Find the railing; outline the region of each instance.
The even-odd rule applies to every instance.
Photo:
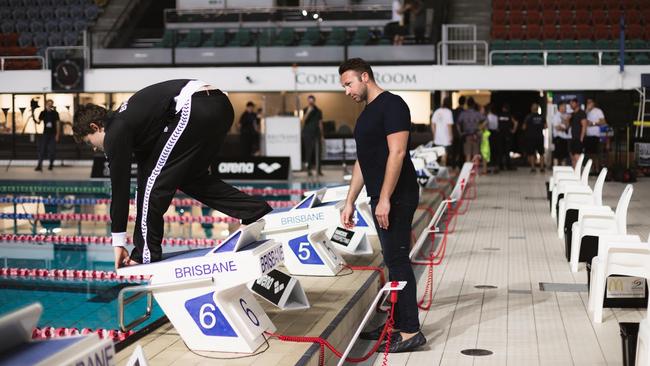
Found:
[[[480,51],[476,49],[477,45],[481,47],[484,55],[487,54],[488,48],[488,44],[486,41],[478,40],[476,41],[439,41],[436,47],[436,54],[438,62],[442,65],[457,64],[477,64],[479,59],[475,56]],[[473,46],[471,51],[474,56],[470,59],[457,59],[449,58],[449,47],[454,45],[463,46]],[[483,64],[487,66],[488,64],[488,58],[484,56]]]
[[[602,57],[604,53],[618,53],[619,49],[587,49],[573,50],[569,49],[557,50],[542,49],[542,50],[536,49],[538,50],[492,50],[489,54],[489,65],[493,67],[493,55],[498,54],[543,54],[543,65],[548,67],[548,53],[554,54],[556,53],[560,54],[564,53],[571,54],[597,54],[598,61],[597,66],[603,66],[602,61]],[[624,53],[650,53],[650,49],[640,49],[630,50],[626,49]]]
[[[41,56],[0,56],[0,71],[5,71],[5,61],[8,60],[40,60],[41,65],[41,69],[46,69],[46,60]]]

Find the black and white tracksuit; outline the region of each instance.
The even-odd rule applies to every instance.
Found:
[[[104,148],[109,163],[112,188],[111,220],[114,246],[124,246],[129,209],[130,175],[132,157],[134,153],[138,168],[136,197],[137,215],[133,239],[135,247],[130,258],[143,264],[158,261],[162,258],[161,244],[164,226],[163,215],[168,208],[175,193],[179,189],[206,205],[227,215],[242,219],[243,224],[254,222],[272,210],[266,202],[252,197],[223,182],[210,172],[209,166],[216,158],[223,141],[233,122],[233,108],[227,96],[219,90],[198,90],[207,84],[194,80],[171,80],[149,86],[137,92],[114,113],[104,120],[105,130]]]

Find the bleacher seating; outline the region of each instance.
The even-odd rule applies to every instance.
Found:
[[[45,47],[58,46],[77,46],[81,44],[82,33],[99,15],[102,9],[91,0],[0,0],[0,56],[27,56],[44,55]],[[42,68],[41,62],[36,59],[8,59],[5,63],[5,69],[17,69]]]
[[[493,54],[491,62],[495,65],[518,64],[537,64],[542,56],[542,50],[548,50],[547,64],[598,64],[598,52],[577,52],[573,53],[565,51],[604,50],[612,51],[602,53],[602,64],[617,64],[620,56],[615,51],[619,49],[620,20],[623,15],[625,20],[625,47],[629,50],[648,50],[648,52],[625,52],[625,60],[626,64],[647,64],[650,57],[650,30],[646,30],[650,22],[650,1],[640,0],[609,1],[605,0],[578,0],[574,1],[552,0],[493,0],[492,7],[491,50],[499,52]],[[522,54],[523,50],[538,51]],[[509,50],[520,51],[511,53],[503,52]]]

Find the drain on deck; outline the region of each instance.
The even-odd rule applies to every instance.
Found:
[[[509,292],[507,293],[514,294],[532,294],[532,290],[516,289],[511,289],[507,291]]]
[[[474,287],[478,289],[496,289],[497,287],[498,286],[490,285],[475,285]]]
[[[484,349],[463,349],[465,350],[461,350],[461,353],[468,356],[486,356],[491,355],[494,353],[492,351]]]
[[[500,249],[501,248],[489,247],[484,247],[483,250],[495,251],[499,251]]]
[[[547,197],[536,197],[526,196],[525,195],[524,200],[547,200]]]
[[[541,291],[560,292],[588,292],[587,284],[562,283],[556,283],[540,282],[539,287]]]
[[[503,206],[492,206],[491,209],[495,210],[499,210],[503,209]]]
[[[513,236],[509,236],[508,239],[513,240],[522,240],[526,239],[526,236],[524,235],[517,235]]]

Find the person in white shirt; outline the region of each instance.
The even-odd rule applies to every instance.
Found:
[[[452,104],[450,97],[445,97],[443,100],[442,106],[435,111],[432,117],[431,123],[431,127],[434,145],[437,146],[444,146],[445,148],[446,154],[441,157],[441,164],[446,167],[447,157],[451,152],[453,133],[452,129],[454,124],[453,115],[451,109]]]
[[[558,105],[558,111],[552,116],[552,126],[553,128],[552,132],[554,148],[553,155],[554,165],[565,165],[570,156],[569,155],[569,142],[571,139],[571,132],[569,128],[569,123],[568,121],[570,116],[567,112],[567,108],[566,102],[560,102]]]
[[[490,132],[489,141],[491,153],[491,158],[490,163],[492,166],[492,173],[495,174],[499,173],[499,163],[501,160],[502,148],[499,143],[500,139],[498,127],[499,122],[498,117],[495,113],[495,107],[491,104],[485,105],[485,109],[487,112],[487,128]]]
[[[592,159],[595,173],[597,174],[600,170],[600,163],[599,159],[601,151],[600,146],[600,131],[601,127],[607,124],[603,111],[599,108],[593,98],[587,98],[586,107],[588,126],[587,128],[584,146],[586,155]]]

